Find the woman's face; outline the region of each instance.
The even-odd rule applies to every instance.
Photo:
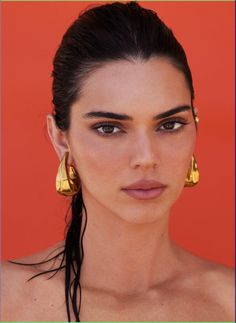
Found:
[[[84,83],[82,95],[79,100],[72,105],[70,119],[70,128],[67,133],[67,138],[73,160],[81,180],[83,195],[86,196],[86,201],[93,201],[97,207],[111,212],[117,216],[129,222],[139,223],[152,222],[167,214],[170,208],[180,194],[184,184],[194,147],[196,132],[195,125],[191,109],[191,96],[184,75],[165,58],[153,58],[147,61],[138,60],[130,62],[124,60],[108,63],[91,74]],[[128,195],[121,189],[135,182],[142,180],[155,180],[167,186],[157,198],[143,199],[138,199]],[[104,112],[128,116],[123,119],[95,116],[94,112]],[[160,115],[179,107],[180,112],[164,115]]]

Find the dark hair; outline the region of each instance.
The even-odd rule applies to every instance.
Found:
[[[136,2],[132,1],[127,3],[115,2],[94,7],[82,13],[67,30],[57,51],[53,63],[53,84],[52,88],[54,109],[53,113],[57,127],[64,131],[68,130],[70,126],[70,108],[73,103],[80,98],[86,78],[98,68],[111,61],[124,60],[132,61],[136,59],[147,60],[154,56],[168,58],[170,62],[184,74],[193,102],[194,92],[191,73],[184,50],[171,31],[161,20],[154,11],[143,8]],[[51,270],[54,274],[63,269],[65,270],[65,292],[68,321],[71,321],[70,304],[71,304],[76,321],[80,321],[79,317],[81,301],[80,274],[81,265],[83,260],[83,248],[82,241],[87,219],[87,212],[83,200],[81,191],[71,198],[72,218],[66,234],[64,251],[52,258],[63,254],[63,258],[58,268]],[[84,207],[86,216],[85,225],[82,231],[82,211]],[[77,306],[77,293],[79,287],[80,299],[79,306]]]
[[[54,113],[57,126],[62,130],[68,130],[70,123],[70,107],[74,101],[78,100],[82,91],[84,80],[96,69],[110,61],[123,60],[131,61],[139,58],[145,60],[147,60],[153,56],[163,56],[168,58],[185,76],[191,95],[192,101],[194,98],[194,91],[191,73],[184,50],[174,36],[172,32],[160,19],[154,11],[143,8],[136,2],[133,1],[128,3],[123,3],[117,2],[96,7],[82,13],[79,17],[69,28],[64,35],[61,43],[56,53],[54,60],[54,68],[52,73],[53,79],[53,103],[55,108]]]

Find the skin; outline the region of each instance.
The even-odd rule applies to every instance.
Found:
[[[191,105],[191,97],[184,75],[165,58],[153,58],[147,61],[120,61],[108,63],[89,76],[83,87],[82,96],[71,106],[70,127],[66,132],[59,131],[52,116],[48,116],[48,132],[59,158],[69,151],[69,163],[74,165],[80,177],[84,201],[89,215],[83,243],[85,255],[81,273],[82,298],[81,321],[234,321],[234,278],[233,271],[223,266],[214,264],[196,257],[175,245],[168,237],[168,224],[170,209],[181,193],[194,149],[196,138],[196,128],[191,110],[179,112],[168,118],[153,121],[153,116],[182,105]],[[43,276],[19,288],[22,302],[16,301],[16,295],[9,292],[38,270],[33,268],[17,268],[10,264],[4,264],[5,280],[10,280],[12,289],[5,287],[3,292],[6,300],[3,312],[4,320],[31,320],[66,321],[62,272],[49,281]],[[154,179],[166,185],[166,189],[158,198],[147,200],[137,200],[124,193],[122,188],[140,179]],[[99,110],[129,115],[134,121],[116,121],[105,118],[87,119],[83,117],[86,113]],[[94,125],[105,121],[113,124],[112,131],[117,133],[105,137],[100,133],[109,130],[100,127],[97,131],[93,129]],[[174,131],[168,132],[163,123],[178,117],[185,125],[172,121]],[[27,262],[41,260],[49,251],[28,258]],[[11,310],[13,303],[16,309],[13,314]],[[27,311],[21,311],[26,305]],[[53,297],[47,296],[53,292]]]

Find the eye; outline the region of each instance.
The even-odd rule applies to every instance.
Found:
[[[93,130],[94,129],[100,134],[104,136],[107,136],[115,134],[122,132],[122,130],[118,127],[112,124],[106,123],[104,124],[100,124],[93,126]]]
[[[182,128],[188,123],[182,120],[178,120],[174,119],[175,120],[169,120],[163,123],[162,124],[158,129],[159,130],[166,132],[176,132],[182,129]]]

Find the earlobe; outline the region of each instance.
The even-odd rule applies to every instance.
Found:
[[[61,160],[65,153],[65,152],[69,150],[69,147],[66,135],[66,133],[57,127],[54,117],[52,114],[48,114],[47,117],[47,131],[53,146],[60,160]]]

